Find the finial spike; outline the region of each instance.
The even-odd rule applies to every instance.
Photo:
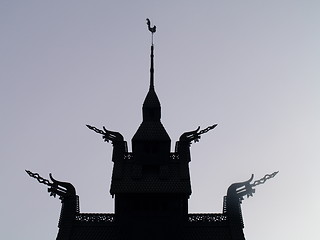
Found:
[[[147,23],[148,29],[152,34],[152,38],[151,53],[150,58],[151,58],[150,75],[150,89],[153,89],[154,87],[154,50],[153,39],[153,35],[156,31],[156,26],[151,27],[151,23],[149,18],[146,19]]]
[[[150,71],[150,89],[153,89],[154,87],[154,47],[152,43],[151,49],[151,53],[150,58],[151,58]]]

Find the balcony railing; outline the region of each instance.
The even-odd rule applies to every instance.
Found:
[[[75,221],[79,223],[113,223],[114,221],[114,214],[108,213],[79,213],[81,214],[77,214],[75,218]]]
[[[75,220],[77,223],[88,224],[111,224],[115,222],[115,214],[107,213],[80,213],[75,216]],[[227,222],[227,216],[224,214],[219,213],[213,214],[199,213],[195,213],[193,214],[188,214],[188,223],[191,224],[223,224]]]
[[[188,219],[189,223],[226,223],[227,219],[227,216],[224,214],[219,213],[213,214],[200,213],[196,213],[194,214],[188,214]]]

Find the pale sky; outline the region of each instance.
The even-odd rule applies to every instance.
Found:
[[[0,0],[0,6],[0,80],[0,100],[1,114],[0,157],[2,162],[0,187],[2,191],[0,210],[1,239],[55,239],[58,231],[57,227],[61,204],[60,200],[50,197],[46,187],[27,176],[25,169],[40,173],[45,178],[51,172],[56,179],[71,182],[76,188],[82,212],[113,212],[113,200],[109,194],[112,166],[111,158],[112,144],[104,143],[101,137],[86,128],[86,124],[121,132],[131,148],[131,139],[142,120],[141,106],[148,90],[150,43],[151,37],[145,22],[147,17],[158,27],[155,36],[155,87],[162,106],[162,122],[172,140],[172,151],[175,142],[183,132],[218,123],[218,127],[203,136],[200,142],[192,145],[192,161],[190,165],[193,193],[189,202],[189,212],[222,212],[222,200],[230,183],[246,180],[254,172],[255,180],[275,171],[281,171],[275,178],[256,188],[256,194],[243,202],[242,207],[245,226],[244,231],[247,240],[318,239],[320,234],[318,230],[320,209],[319,198],[320,86],[320,30],[320,0],[280,0],[180,1],[34,0]]]

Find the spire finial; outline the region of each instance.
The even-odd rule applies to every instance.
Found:
[[[155,24],[152,28],[151,25],[151,23],[149,18],[147,18],[146,21],[147,21],[148,29],[152,34],[152,46],[153,44],[153,35],[156,31],[156,27]]]
[[[156,26],[151,27],[151,23],[149,19],[147,17],[146,22],[147,20],[148,30],[152,33],[152,37],[151,54],[151,58],[150,75],[150,89],[153,89],[154,87],[154,55],[153,50],[154,52],[153,39],[153,35],[156,31]]]

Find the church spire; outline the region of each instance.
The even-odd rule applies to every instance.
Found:
[[[156,31],[156,26],[151,27],[151,24],[149,19],[147,19],[148,30],[150,31],[152,35],[151,50],[150,61],[151,59],[150,68],[150,81],[149,90],[143,104],[143,121],[160,121],[161,115],[161,109],[160,102],[155,91],[154,86],[154,50],[153,39],[153,35]]]
[[[132,151],[134,155],[134,161],[139,165],[157,165],[159,168],[159,165],[167,163],[169,161],[171,140],[169,136],[161,122],[161,107],[160,102],[155,91],[154,84],[154,56],[153,35],[156,30],[156,26],[151,27],[150,21],[151,20],[147,19],[148,30],[152,33],[151,53],[150,80],[150,84],[148,92],[145,99],[143,103],[142,110],[143,119],[141,124],[132,139]],[[154,174],[153,172],[149,172],[146,174]]]
[[[153,36],[156,31],[156,26],[151,27],[151,23],[149,19],[147,17],[146,22],[147,20],[148,29],[151,33],[152,34],[151,45],[151,53],[150,58],[151,56],[150,74],[150,89],[153,88],[154,88],[154,49]]]

